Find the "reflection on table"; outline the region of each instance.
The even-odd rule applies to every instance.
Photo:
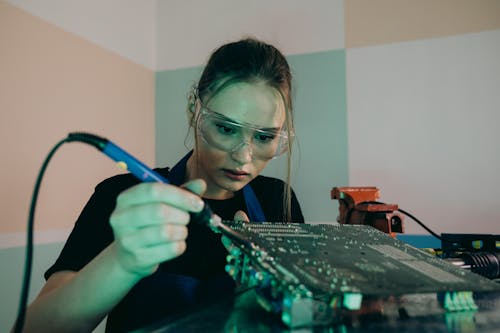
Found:
[[[360,311],[343,313],[336,319],[334,324],[322,327],[304,327],[292,329],[286,327],[278,315],[267,312],[259,303],[257,294],[253,288],[233,298],[224,299],[215,304],[207,304],[175,318],[166,319],[144,328],[135,332],[256,332],[260,333],[277,332],[312,332],[347,333],[354,332],[358,333],[367,332],[429,332],[442,333],[500,332],[500,293],[475,293],[474,299],[478,307],[477,311],[469,311],[447,312],[441,308],[433,295],[414,295],[408,299],[403,297],[393,297],[382,300],[374,300],[366,302]]]

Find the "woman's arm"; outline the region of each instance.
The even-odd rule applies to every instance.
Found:
[[[186,226],[189,221],[189,212],[200,211],[204,203],[194,192],[200,194],[206,189],[203,181],[193,181],[185,186],[189,191],[170,185],[155,183],[143,183],[126,190],[118,196],[116,206],[109,220],[112,227],[115,240],[79,272],[65,271],[54,273],[48,280],[35,300],[27,309],[25,328],[25,332],[88,332],[95,328],[99,323],[128,292],[138,281],[156,271],[160,263],[175,258],[184,252],[186,245],[187,230]]]
[[[111,310],[141,278],[141,276],[124,270],[116,259],[116,245],[113,243],[79,272],[65,271],[54,273],[48,280],[33,303],[29,307],[26,315],[25,332],[91,332]]]

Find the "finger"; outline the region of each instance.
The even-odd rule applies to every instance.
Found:
[[[205,181],[201,179],[196,179],[188,182],[182,185],[181,187],[186,189],[191,192],[200,196],[206,191],[207,186]]]
[[[126,269],[134,273],[138,272],[141,273],[147,272],[151,273],[153,267],[165,261],[170,260],[179,256],[186,250],[186,243],[183,241],[176,241],[178,242],[173,242],[145,248],[137,249],[133,251],[128,251],[127,254],[121,261],[125,268]]]
[[[154,203],[152,204],[147,204],[120,208],[114,211],[110,217],[110,223],[116,235],[120,235],[125,232],[150,225],[163,225],[166,223],[170,224],[185,225],[188,223],[190,218],[188,213],[177,208],[163,204]]]
[[[155,261],[156,263],[160,263],[174,258],[180,256],[185,251],[186,247],[186,243],[183,241],[176,241],[178,242],[173,242],[143,249],[138,255],[138,257],[143,258],[147,260]]]
[[[250,222],[250,221],[247,215],[244,211],[240,210],[239,210],[235,213],[234,218],[235,221],[246,222]]]
[[[203,208],[204,204],[203,200],[198,196],[185,189],[173,185],[156,182],[150,183],[141,183],[122,192],[117,198],[116,208],[152,203],[154,202],[167,204],[186,211],[197,212]]]
[[[186,240],[188,233],[187,227],[176,225],[171,225],[149,226],[144,228],[133,230],[135,231],[122,235],[118,240],[123,247],[130,250],[156,246],[159,245]]]

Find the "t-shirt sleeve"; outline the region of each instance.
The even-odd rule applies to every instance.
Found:
[[[111,178],[98,185],[77,220],[72,231],[55,263],[45,272],[44,276],[47,280],[53,273],[64,270],[79,271],[101,252],[105,248],[113,241],[113,235],[111,227],[109,224],[109,218],[116,205],[116,198],[121,191],[134,184],[134,180],[124,175]]]

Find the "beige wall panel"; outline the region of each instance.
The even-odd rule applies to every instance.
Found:
[[[346,0],[344,5],[345,11],[345,38],[346,48],[350,48],[412,40],[462,34],[496,29],[500,28],[500,0],[494,0],[365,0]]]
[[[147,163],[154,163],[154,72],[31,15],[0,0],[0,144],[2,155],[0,179],[0,199],[2,212],[0,233],[23,232],[25,228],[31,194],[37,174],[43,160],[53,145],[72,131],[83,130],[106,136],[141,158]],[[50,164],[41,189],[36,218],[36,231],[71,228],[81,209],[98,181],[118,172],[113,162],[93,148],[77,143],[73,143],[62,147]]]
[[[157,0],[65,0],[5,0],[9,3],[27,12],[67,31],[75,34],[124,57],[154,70],[155,62],[155,54],[156,4]]]

